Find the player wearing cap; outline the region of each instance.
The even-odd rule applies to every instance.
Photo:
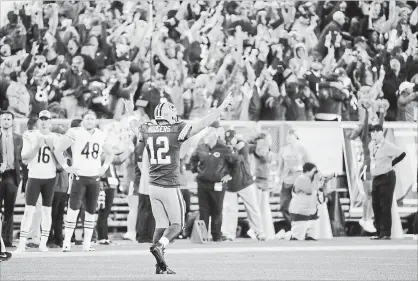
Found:
[[[142,155],[142,151],[146,148],[148,153],[149,161],[149,189],[152,211],[155,218],[156,224],[153,240],[153,244],[149,251],[154,255],[157,262],[156,269],[156,274],[176,274],[168,268],[164,258],[164,250],[166,246],[180,234],[184,227],[185,223],[185,204],[180,189],[180,150],[181,144],[189,138],[212,124],[232,102],[231,94],[228,94],[221,106],[214,110],[208,115],[192,126],[183,122],[179,121],[178,113],[174,105],[168,102],[159,104],[155,110],[155,120],[139,126],[139,155]],[[133,104],[127,105],[128,112],[132,114]]]
[[[20,239],[19,245],[15,252],[24,252],[26,247],[26,239],[31,226],[33,217],[36,209],[36,203],[40,194],[42,197],[42,204],[41,239],[39,247],[40,251],[44,252],[48,251],[46,244],[48,239],[52,220],[51,215],[51,209],[54,192],[54,187],[57,167],[57,163],[53,154],[54,146],[57,141],[58,135],[51,132],[51,115],[49,111],[44,110],[39,113],[39,117],[36,129],[27,131],[23,135],[23,139],[22,158],[23,162],[28,164],[28,180],[26,190],[26,204],[24,213],[21,224]]]
[[[78,214],[83,200],[85,200],[85,209],[84,232],[83,251],[92,251],[91,245],[91,241],[94,225],[94,216],[96,209],[100,188],[99,178],[108,170],[113,159],[113,155],[111,147],[107,142],[107,136],[103,131],[97,128],[97,117],[95,113],[89,110],[83,116],[81,127],[70,128],[64,136],[58,147],[54,152],[57,159],[61,166],[69,173],[75,175],[71,189],[69,203],[65,224],[65,235],[63,245],[63,252],[69,252],[71,245],[71,238],[75,227]],[[63,153],[71,146],[72,156],[72,166],[68,166]],[[102,166],[101,153],[105,153],[106,157]]]

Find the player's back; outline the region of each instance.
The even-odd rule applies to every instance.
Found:
[[[159,124],[154,121],[145,124],[141,126],[140,130],[148,152],[150,166],[150,170],[149,174],[150,178],[150,184],[170,188],[174,188],[179,187],[180,183],[179,179],[180,173],[180,149],[182,142],[188,138],[190,132],[191,126],[183,122],[172,124]]]
[[[73,144],[71,145],[72,157],[72,166],[80,172],[77,173],[81,176],[86,176],[91,177],[97,176],[102,163],[101,159],[101,155],[103,150],[103,146],[105,142],[107,137],[105,133],[99,129],[94,129],[93,134],[81,126],[76,128],[70,128],[65,135],[73,139]]]

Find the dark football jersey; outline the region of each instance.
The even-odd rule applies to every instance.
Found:
[[[140,132],[141,141],[145,142],[145,147],[148,153],[150,168],[149,172],[150,180],[150,184],[163,187],[172,188],[180,187],[179,175],[180,177],[180,148],[182,143],[190,137],[191,126],[183,122],[181,122],[174,124],[160,125],[154,121],[141,125]]]

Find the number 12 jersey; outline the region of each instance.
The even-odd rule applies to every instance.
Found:
[[[140,126],[140,138],[145,144],[148,154],[150,167],[149,172],[150,180],[149,184],[167,188],[176,188],[180,186],[179,175],[180,177],[180,148],[182,143],[190,137],[191,126],[183,122],[172,124],[160,125],[153,121]]]
[[[91,177],[97,176],[102,164],[101,155],[103,150],[103,146],[105,142],[107,137],[105,133],[98,129],[94,129],[94,133],[91,133],[84,128],[80,127],[75,128],[71,128],[67,131],[66,136],[70,137],[73,141],[71,146],[72,156],[72,166],[77,169],[80,176]]]

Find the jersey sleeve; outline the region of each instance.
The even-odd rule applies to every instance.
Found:
[[[69,129],[68,129],[65,135],[65,136],[69,137],[73,142],[76,138],[77,134],[77,128],[71,128]]]
[[[178,139],[180,142],[184,142],[185,141],[189,138],[190,138],[190,134],[192,129],[192,126],[191,125],[184,122],[180,122],[178,128]]]

